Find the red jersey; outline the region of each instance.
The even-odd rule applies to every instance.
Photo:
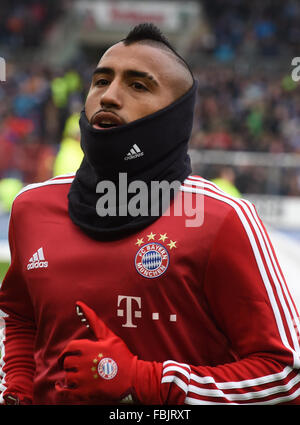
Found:
[[[161,385],[168,389],[166,404],[300,404],[299,318],[267,233],[252,204],[247,201],[231,197],[210,182],[199,177],[190,177],[183,184],[179,193],[167,213],[143,230],[120,240],[101,242],[89,238],[69,218],[67,196],[73,177],[58,177],[41,184],[30,185],[18,195],[13,205],[10,222],[9,237],[12,261],[0,292],[0,312],[5,324],[5,337],[2,342],[1,377],[2,395],[11,391],[23,394],[31,394],[34,404],[55,404],[55,382],[64,376],[56,360],[69,341],[80,338],[90,338],[89,330],[78,320],[75,309],[76,301],[81,300],[94,310],[114,332],[124,340],[131,352],[141,359],[163,363]],[[201,209],[196,225],[190,225],[187,204],[196,205],[198,201]]]

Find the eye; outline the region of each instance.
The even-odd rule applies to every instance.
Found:
[[[139,91],[148,91],[148,89],[142,84],[138,82],[133,82],[131,85],[133,88]]]
[[[107,79],[101,78],[97,80],[96,80],[94,84],[94,85],[98,87],[106,86],[110,83],[109,82]]]

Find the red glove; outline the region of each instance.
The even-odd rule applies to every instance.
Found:
[[[148,404],[161,404],[160,383],[162,372],[162,367],[161,363],[142,361],[132,354],[122,339],[115,335],[93,311],[82,302],[76,302],[77,313],[90,329],[95,337],[96,341],[85,339],[70,341],[58,359],[65,371],[65,384],[56,383],[57,398],[58,402],[93,401],[102,404],[108,404],[125,402]]]

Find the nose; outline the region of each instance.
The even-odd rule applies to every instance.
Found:
[[[122,96],[120,84],[116,81],[114,80],[107,86],[105,90],[102,94],[100,99],[100,103],[101,107],[105,107],[114,108],[120,109],[122,105]]]

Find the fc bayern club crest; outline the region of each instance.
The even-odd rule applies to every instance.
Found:
[[[138,273],[147,278],[156,278],[162,275],[167,270],[169,263],[169,254],[166,248],[162,245],[158,243],[147,243],[140,248],[137,253],[135,259],[135,266]]]
[[[108,380],[112,379],[116,376],[118,369],[117,364],[113,359],[109,358],[104,358],[99,362],[98,367],[98,373],[101,378]]]

